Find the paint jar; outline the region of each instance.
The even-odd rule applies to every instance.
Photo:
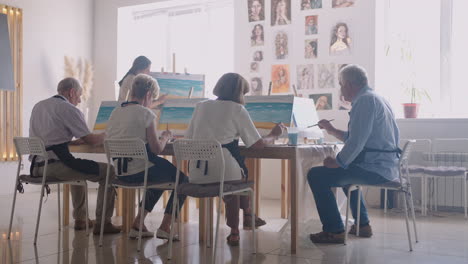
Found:
[[[292,146],[296,146],[298,143],[298,129],[295,127],[288,127],[288,145]]]

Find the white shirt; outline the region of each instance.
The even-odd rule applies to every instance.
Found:
[[[214,139],[218,141],[222,144],[227,144],[240,137],[246,146],[249,147],[258,141],[261,137],[255,127],[247,111],[243,105],[231,101],[211,100],[207,100],[197,104],[194,111],[190,125],[186,133],[186,137],[190,139]],[[221,179],[219,161],[214,160],[208,162],[208,168],[207,175],[204,174],[205,170],[205,162],[200,162],[200,167],[196,168],[196,163],[190,163],[190,174],[189,181],[195,183],[208,183],[219,182]],[[225,181],[233,181],[242,179],[241,169],[237,162],[226,148],[223,148],[223,152],[225,161]]]
[[[137,77],[133,74],[128,74],[124,79],[120,88],[119,94],[118,101],[127,101],[129,97],[129,94],[131,90],[134,78]]]
[[[46,147],[71,141],[74,138],[80,138],[88,135],[91,133],[88,128],[83,114],[77,107],[72,104],[64,97],[60,96],[59,98],[53,97],[44,100],[37,103],[33,108],[30,119],[29,137],[38,137],[43,141]],[[52,151],[48,151],[49,159],[58,159]]]
[[[139,104],[130,104],[124,107],[119,106],[114,109],[109,119],[106,131],[107,137],[111,139],[130,138],[137,138],[141,139],[147,144],[147,138],[146,129],[155,121],[156,117],[155,113],[149,109]],[[134,159],[128,162],[127,172],[118,176],[123,176],[135,174],[144,171],[145,167],[145,162],[140,159]],[[155,165],[149,161],[148,168]]]

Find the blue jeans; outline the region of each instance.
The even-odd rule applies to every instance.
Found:
[[[388,182],[385,178],[375,173],[367,171],[354,165],[350,165],[347,169],[339,168],[315,167],[310,170],[307,176],[309,185],[313,193],[316,205],[322,224],[323,231],[328,232],[339,233],[344,231],[344,227],[334,194],[331,190],[332,187],[341,187],[346,195],[348,194],[348,186],[352,184],[365,184],[370,185]],[[360,226],[369,225],[369,220],[368,215],[361,192]],[[357,220],[357,190],[351,192],[350,205],[353,218]]]
[[[153,166],[148,169],[148,176],[147,180],[148,184],[172,182],[176,182],[176,177],[177,169],[174,165],[165,159],[157,157],[155,161]],[[162,195],[164,191],[157,189],[147,189],[146,193],[145,202],[145,211],[151,212],[155,205]],[[144,183],[144,171],[141,172],[136,174],[125,176],[118,176],[119,179],[128,183]],[[172,209],[174,192],[172,192],[169,200],[165,209],[165,214],[172,214]],[[185,183],[189,182],[187,176],[181,172],[179,176],[179,184]],[[178,200],[179,202],[179,208],[181,208],[187,196],[180,195]],[[140,208],[142,203],[140,201]]]

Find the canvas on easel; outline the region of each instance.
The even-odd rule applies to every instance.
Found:
[[[186,130],[187,130],[191,120],[196,104],[202,101],[207,100],[206,98],[182,98],[180,99],[170,99],[165,102],[161,111],[161,114],[158,125],[158,130],[170,130],[174,136],[184,136]]]
[[[205,93],[205,76],[201,74],[186,74],[158,72],[151,72],[150,75],[157,80],[160,88],[160,94],[168,94],[170,98],[187,98],[193,86],[192,98],[203,98]]]
[[[116,101],[102,101],[100,106],[98,112],[93,130],[94,133],[100,133],[105,132],[106,128],[107,128],[107,124],[112,112],[120,103]]]

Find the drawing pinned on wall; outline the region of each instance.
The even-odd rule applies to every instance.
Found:
[[[272,93],[288,93],[290,89],[290,74],[289,65],[272,65],[271,79],[272,81]]]
[[[351,53],[351,43],[352,41],[350,36],[348,24],[343,22],[339,22],[332,28],[331,32],[330,51],[330,55],[338,56],[339,55],[350,55]]]
[[[332,110],[332,94],[330,93],[327,93],[323,94],[312,94],[308,96],[313,99],[315,103],[315,107],[317,111],[324,110]]]
[[[252,29],[251,34],[250,41],[251,39],[251,45],[252,47],[257,46],[263,46],[264,44],[264,28],[262,24],[255,24]]]
[[[93,132],[96,133],[100,133],[105,132],[106,128],[107,128],[107,124],[111,114],[116,107],[119,106],[119,102],[115,101],[102,101],[100,106],[98,112],[95,123],[93,128]]]
[[[195,108],[196,104],[202,101],[207,100],[206,98],[192,98],[190,99],[187,98],[183,99],[170,99],[165,102],[163,106],[158,124],[158,130],[163,130],[170,129],[175,136],[183,136],[189,125]]]
[[[301,3],[301,10],[308,10],[313,9],[322,8],[322,0],[302,0]]]
[[[335,88],[336,70],[336,65],[332,63],[328,64],[319,64],[318,67],[318,88],[321,89],[331,88]]]
[[[317,39],[314,39],[310,40],[305,40],[305,46],[304,57],[307,59],[313,59],[317,58],[318,44],[318,43]]]
[[[256,50],[253,54],[253,61],[259,62],[263,61],[263,51],[259,50]]]
[[[251,62],[250,67],[250,72],[253,73],[257,73],[259,72],[259,68],[260,66],[258,62]]]
[[[262,78],[258,77],[253,77],[252,79],[251,77],[250,88],[250,95],[262,95],[263,93],[263,85]]]
[[[316,15],[312,16],[306,16],[305,19],[305,33],[306,35],[310,35],[317,34],[318,32],[318,16]]]
[[[354,6],[355,2],[355,0],[332,0],[332,7],[335,8],[349,7]]]
[[[249,96],[245,97],[245,106],[256,128],[265,129],[270,129],[274,127],[277,123],[282,123],[286,126],[290,126],[292,122],[292,115],[294,96],[290,95],[278,95],[274,96]]]
[[[291,24],[291,0],[272,0],[271,3],[271,25],[274,26],[286,25]]]
[[[275,46],[274,44],[275,50],[275,56],[277,60],[286,59],[288,56],[289,51],[288,44],[288,34],[284,31],[278,31],[275,35]]]
[[[249,18],[249,22],[262,21],[264,20],[264,0],[248,0],[248,8]]]
[[[298,90],[309,90],[314,88],[314,65],[310,64],[311,65],[298,65],[297,68],[297,81],[298,87],[297,85]]]
[[[187,98],[193,86],[192,98],[200,98],[204,97],[205,79],[205,75],[195,74],[188,74],[170,73],[150,72],[150,75],[157,80],[160,88],[160,94],[168,94],[170,98]]]

